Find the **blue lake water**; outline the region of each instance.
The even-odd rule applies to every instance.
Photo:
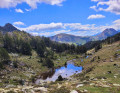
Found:
[[[49,81],[56,81],[59,75],[60,75],[64,78],[68,78],[73,75],[76,74],[80,73],[82,71],[82,67],[75,66],[73,62],[72,63],[71,61],[67,63],[67,66],[64,66],[59,68],[55,70],[52,70],[48,72],[43,74],[43,76],[41,76],[42,78],[37,80],[36,82],[38,82],[36,83],[40,82],[40,80]]]

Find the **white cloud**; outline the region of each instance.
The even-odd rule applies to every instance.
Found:
[[[116,24],[120,24],[120,19],[116,20],[112,23]]]
[[[39,36],[39,33],[35,32],[31,32],[30,34],[34,36]]]
[[[17,22],[12,23],[15,25],[25,25],[23,22],[19,21]]]
[[[90,30],[91,25],[88,24],[84,25],[80,24],[82,23],[65,23],[64,25],[65,27],[69,27],[70,29],[74,31],[77,30],[78,32],[78,30],[82,31],[86,30]]]
[[[61,30],[59,31],[47,32],[42,32],[38,35],[45,36],[52,36],[57,34],[70,32],[70,30]]]
[[[32,25],[26,28],[20,28],[21,30],[30,31],[41,31],[52,30],[59,29],[63,28],[63,24],[61,23],[51,23],[49,24],[44,24]]]
[[[105,16],[100,14],[95,14],[97,15],[91,15],[86,19],[94,19],[105,18]]]
[[[96,6],[97,8],[97,10],[101,11],[105,11],[117,14],[118,15],[120,15],[120,0],[105,0],[107,1],[103,0],[99,0]],[[106,6],[107,6],[107,8],[103,8]],[[95,0],[91,0],[93,1]],[[93,9],[94,9],[94,8],[93,7]]]
[[[19,9],[15,9],[16,12],[20,13],[24,13],[23,10]]]
[[[98,26],[94,24],[86,24],[84,25],[80,23],[56,23],[44,24],[32,25],[28,27],[24,28],[18,28],[18,29],[27,31],[28,32],[34,35],[49,36],[55,35],[60,33],[64,33],[71,34],[78,36],[88,36],[93,35],[99,33],[103,31],[107,28],[113,28],[117,30],[120,30],[120,19],[114,21],[113,22],[111,25],[102,25]]]
[[[117,29],[115,30],[120,30],[120,19],[113,21],[113,28]]]
[[[97,7],[95,6],[91,6],[90,8],[96,11],[97,11]]]
[[[31,11],[31,9],[24,9],[27,11]]]
[[[37,8],[37,3],[44,3],[52,5],[56,5],[61,6],[62,4],[61,3],[66,0],[0,0],[0,8],[6,8],[15,7],[19,4],[24,3],[28,4],[30,7],[34,9]]]
[[[57,30],[59,31],[47,32],[42,31],[40,32],[31,32],[29,33],[35,36],[40,36],[38,35],[43,36],[52,36],[57,34],[70,32],[70,30]]]
[[[90,0],[96,2],[100,0]]]
[[[59,31],[55,31],[53,32],[54,34],[65,33],[72,31],[70,30],[61,30]]]

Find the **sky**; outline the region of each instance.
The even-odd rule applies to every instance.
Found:
[[[113,28],[117,30],[120,30],[120,0],[0,0],[0,25],[3,26],[7,23],[11,23],[12,24],[16,27],[21,30],[23,30],[33,35],[37,36],[37,35],[41,36],[45,36],[47,37],[55,35],[61,33],[65,33],[74,35],[79,36],[90,36],[94,35],[103,31],[107,28]]]

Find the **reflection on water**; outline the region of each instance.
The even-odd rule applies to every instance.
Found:
[[[55,70],[53,69],[52,69],[49,71],[41,74],[40,77],[41,79],[46,80],[48,78],[53,78],[51,77],[55,74]]]
[[[80,73],[82,71],[82,67],[78,67],[73,64],[73,62],[69,61],[68,60],[67,66],[65,66],[55,70],[52,70],[49,72],[41,74],[41,79],[38,79],[36,82],[36,83],[40,81],[40,80],[49,81],[56,81],[56,80],[60,74],[63,78],[67,78],[73,75],[74,74]]]

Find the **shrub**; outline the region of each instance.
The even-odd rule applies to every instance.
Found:
[[[57,81],[63,81],[63,79],[61,75],[59,75]]]
[[[99,44],[95,46],[95,52],[96,52],[103,47],[101,46],[103,45]]]
[[[22,54],[27,55],[32,55],[31,50],[32,52],[32,49],[29,43],[25,42],[22,42],[21,51]]]
[[[53,61],[49,58],[47,58],[43,63],[43,65],[49,67],[47,68],[51,68],[55,66],[54,65]]]
[[[10,58],[7,51],[3,48],[0,48],[0,64],[2,68],[2,65],[7,64],[8,64],[8,63],[10,60]]]

